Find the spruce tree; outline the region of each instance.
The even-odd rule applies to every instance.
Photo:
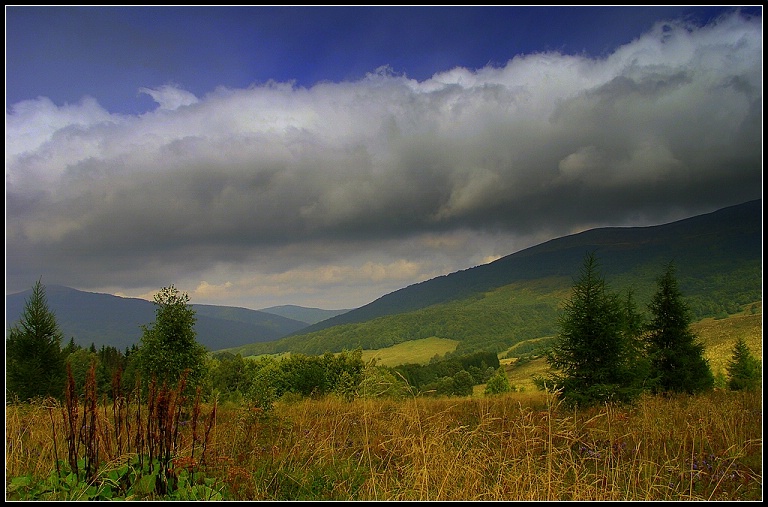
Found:
[[[625,397],[631,399],[636,397],[647,388],[647,384],[651,369],[650,362],[648,358],[644,336],[645,329],[644,318],[637,310],[633,292],[630,288],[623,302],[623,323],[622,327],[625,347],[624,352],[623,371]]]
[[[732,390],[755,390],[761,387],[762,379],[762,369],[761,362],[752,355],[743,338],[738,337],[733,349],[732,357],[727,367],[728,375],[728,388]]]
[[[651,365],[651,383],[653,391],[664,393],[698,393],[714,387],[714,377],[704,354],[704,346],[697,342],[697,337],[690,328],[691,317],[689,309],[678,287],[674,264],[670,262],[664,273],[657,281],[657,290],[648,306],[652,317],[647,327],[648,335],[648,349]]]
[[[599,271],[598,262],[593,252],[586,256],[579,280],[573,285],[571,298],[565,302],[564,310],[559,319],[559,333],[547,355],[547,361],[553,371],[545,381],[551,387],[560,390],[566,404],[583,407],[610,401],[630,401],[638,392],[630,387],[635,382],[627,377],[628,360],[627,325],[635,316],[621,302],[617,296],[609,291]]]
[[[55,315],[48,308],[44,286],[39,279],[33,287],[31,296],[27,299],[19,322],[11,328],[6,343],[6,387],[8,394],[24,402],[35,397],[53,396],[60,399],[64,393],[65,362],[61,347],[63,335],[57,323]]]

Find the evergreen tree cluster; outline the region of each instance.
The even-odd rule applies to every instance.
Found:
[[[657,281],[657,289],[648,307],[652,318],[646,323],[636,309],[630,289],[625,298],[611,291],[600,274],[598,262],[594,253],[589,253],[585,258],[580,278],[574,284],[571,297],[566,303],[559,320],[559,333],[547,354],[547,361],[552,371],[546,378],[536,378],[538,386],[561,391],[564,401],[573,406],[587,406],[608,402],[629,403],[645,391],[657,393],[697,393],[713,388],[714,378],[704,354],[704,348],[690,328],[691,314],[678,287],[673,263],[669,263],[665,271]]]

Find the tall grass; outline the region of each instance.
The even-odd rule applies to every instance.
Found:
[[[582,412],[564,412],[554,396],[513,394],[492,398],[414,398],[402,402],[362,399],[347,403],[331,398],[278,405],[274,421],[246,446],[263,446],[253,454],[249,465],[242,464],[241,493],[247,499],[456,500],[610,500],[761,499],[761,397],[753,394],[721,393],[695,397],[660,398],[646,397],[631,411],[609,406]],[[237,448],[236,439],[227,439]]]
[[[540,392],[510,393],[496,397],[428,398],[413,396],[403,401],[363,398],[347,401],[330,396],[317,399],[281,400],[268,412],[240,405],[221,405],[197,442],[206,445],[207,464],[197,463],[201,471],[222,485],[223,499],[244,500],[762,500],[762,394],[718,391],[703,395],[666,397],[645,396],[630,409],[609,405],[582,411],[566,411],[554,395]],[[52,410],[44,403],[6,406],[6,478],[27,474],[44,476],[54,470],[54,442],[64,450],[62,411]],[[192,456],[195,439],[188,433],[186,443],[172,449],[172,459]],[[117,449],[117,437],[109,439],[111,449]],[[198,402],[204,413],[213,409]],[[58,430],[51,430],[51,416]]]

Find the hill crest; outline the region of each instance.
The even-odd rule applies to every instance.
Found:
[[[72,338],[79,345],[87,347],[93,344],[98,348],[104,345],[122,350],[140,342],[143,325],[151,325],[155,320],[155,303],[139,298],[128,298],[109,294],[88,292],[60,285],[45,286],[48,307],[54,314],[67,342]],[[213,351],[250,343],[274,340],[305,327],[307,323],[271,313],[237,307],[191,304],[196,313],[195,329],[198,342]],[[18,322],[31,289],[6,296],[6,334],[12,325]]]
[[[557,276],[572,277],[578,273],[585,254],[593,250],[600,259],[602,273],[607,277],[617,277],[641,264],[656,264],[659,268],[672,260],[679,264],[679,274],[690,279],[700,276],[710,262],[712,268],[718,268],[714,263],[729,264],[729,259],[747,258],[758,261],[762,259],[762,200],[754,200],[708,213],[664,224],[644,227],[612,227],[592,229],[575,234],[553,239],[506,256],[489,263],[438,277],[397,290],[361,307],[293,333],[293,335],[303,335],[340,325],[365,322],[379,317],[414,311],[437,304],[453,301],[495,289],[514,282]]]

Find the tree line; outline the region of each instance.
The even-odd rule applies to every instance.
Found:
[[[361,349],[319,355],[293,354],[283,358],[267,355],[254,359],[228,353],[212,354],[196,341],[195,316],[188,295],[169,285],[155,294],[156,316],[154,323],[142,326],[141,342],[123,351],[108,346],[84,348],[71,341],[62,348],[63,335],[47,305],[43,283],[37,280],[19,321],[10,328],[6,342],[6,398],[23,402],[38,397],[62,398],[65,384],[70,379],[81,390],[91,364],[96,366],[98,391],[112,397],[115,377],[122,386],[146,390],[150,382],[174,386],[183,375],[189,390],[200,388],[208,397],[247,403],[266,409],[283,396],[320,396],[332,393],[347,398],[360,396],[449,395],[471,395],[474,385],[487,383],[487,395],[513,390],[495,353],[483,352],[434,359],[427,365],[406,364],[391,368],[363,362]],[[659,281],[658,292],[649,307],[654,318],[646,324],[635,309],[631,291],[621,298],[609,290],[600,275],[596,258],[590,253],[558,324],[560,331],[546,355],[552,373],[536,380],[538,387],[559,390],[569,403],[583,406],[606,401],[631,401],[643,391],[664,392],[679,391],[696,392],[713,387],[713,376],[689,327],[690,316],[677,287],[672,264]],[[761,365],[742,341],[736,343],[728,370],[731,389],[750,389],[761,386]]]
[[[268,355],[248,359],[227,352],[211,353],[196,341],[194,309],[189,305],[189,297],[172,286],[161,289],[155,296],[156,318],[154,323],[142,326],[141,343],[122,351],[110,346],[84,348],[71,340],[62,348],[63,335],[47,305],[44,286],[38,281],[25,305],[20,321],[11,328],[6,343],[6,396],[12,400],[26,401],[38,397],[63,398],[65,385],[71,380],[77,391],[83,391],[91,366],[96,370],[96,389],[104,396],[114,397],[122,394],[114,391],[117,378],[122,388],[147,390],[150,382],[174,387],[182,377],[190,393],[199,387],[204,396],[222,401],[245,402],[267,410],[275,400],[288,396],[308,397],[334,394],[347,398],[362,396],[402,396],[408,393],[455,395],[471,394],[473,385],[486,382],[499,366],[497,355],[490,353],[475,353],[465,357],[433,358],[429,365],[404,365],[398,369],[363,362],[361,349],[316,355],[296,353],[280,358]]]

